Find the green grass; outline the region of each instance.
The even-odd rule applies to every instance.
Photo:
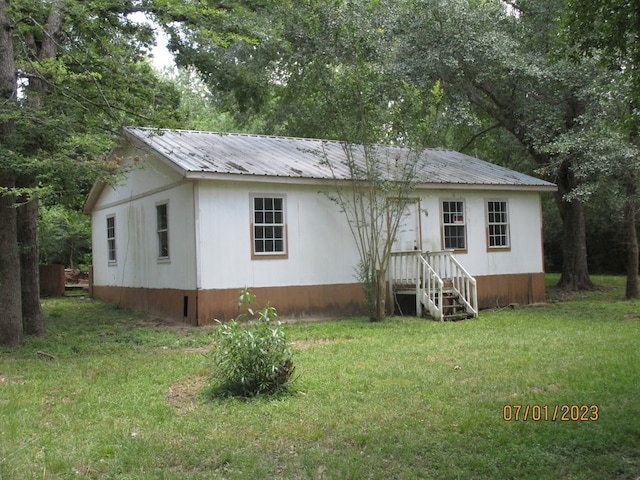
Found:
[[[481,312],[481,319],[445,324],[412,318],[393,318],[379,325],[360,319],[286,325],[287,334],[295,346],[294,359],[298,376],[293,394],[270,399],[208,401],[201,393],[207,371],[205,353],[211,341],[211,329],[160,325],[134,313],[84,298],[52,299],[44,301],[48,332],[45,338],[29,338],[24,349],[0,351],[0,479],[114,478],[121,479],[300,478],[351,479],[476,478],[590,479],[597,478],[635,479],[640,477],[640,303],[622,300],[624,278],[596,277],[604,290],[568,296],[552,295],[547,306]],[[598,421],[503,421],[503,405],[599,405]],[[38,351],[55,356],[50,361]]]

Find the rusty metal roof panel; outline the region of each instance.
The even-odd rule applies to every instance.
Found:
[[[125,127],[125,132],[156,151],[185,172],[194,172],[308,179],[349,179],[350,174],[346,164],[347,150],[355,162],[362,166],[364,155],[362,146],[347,146],[341,142],[313,139],[243,134],[230,134],[198,131],[154,129],[135,127]],[[538,187],[542,189],[554,188],[554,184],[458,152],[447,150],[427,149],[421,152],[418,164],[418,175],[421,182],[433,184],[488,185]],[[410,155],[416,154],[406,148],[378,145],[369,148],[375,155],[379,155],[390,171]]]

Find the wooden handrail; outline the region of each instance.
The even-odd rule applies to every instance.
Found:
[[[416,299],[416,312],[420,316],[423,302],[428,309],[430,315],[439,320],[443,320],[443,307],[442,303],[443,293],[447,289],[456,294],[459,301],[464,305],[466,310],[475,317],[478,317],[477,288],[476,281],[453,255],[453,251],[430,252],[424,253],[414,250],[391,252],[389,271],[389,277],[390,291],[394,285],[408,288],[415,285]]]
[[[417,295],[417,301],[421,304],[423,300],[431,316],[437,320],[443,321],[443,305],[442,301],[443,297],[444,283],[443,281],[422,255],[418,256],[422,272],[423,285],[416,289]]]

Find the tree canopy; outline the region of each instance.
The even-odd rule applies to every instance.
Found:
[[[38,297],[38,245],[36,223],[38,208],[37,199],[45,194],[53,203],[71,198],[79,191],[92,183],[97,171],[113,167],[101,161],[118,134],[121,125],[130,122],[171,126],[178,124],[177,109],[179,97],[171,84],[159,78],[146,60],[146,53],[154,38],[150,27],[136,23],[128,15],[134,11],[133,2],[56,0],[44,1],[2,0],[0,4],[0,91],[2,95],[0,153],[3,159],[0,169],[0,217],[3,233],[0,237],[0,303],[5,311],[0,324],[0,343],[21,344],[23,332],[40,334],[44,331]]]
[[[624,229],[624,240],[627,246],[627,275],[626,298],[636,298],[640,297],[640,285],[638,279],[638,265],[640,257],[636,224],[640,199],[638,195],[640,175],[640,41],[640,11],[632,2],[616,0],[578,2],[568,0],[562,19],[562,38],[561,51],[576,63],[581,62],[585,58],[594,59],[609,72],[608,81],[599,86],[600,101],[596,104],[601,108],[584,118],[585,134],[574,148],[581,148],[592,153],[592,157],[581,170],[592,174],[596,169],[608,181],[619,186],[619,191],[623,197]]]

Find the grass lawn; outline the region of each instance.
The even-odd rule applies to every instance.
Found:
[[[551,295],[547,306],[481,312],[480,319],[451,323],[440,323],[414,318],[394,318],[377,325],[363,319],[289,324],[285,327],[293,344],[297,378],[294,393],[274,399],[234,400],[208,400],[201,394],[207,373],[206,358],[212,329],[169,325],[93,300],[77,297],[44,300],[48,334],[43,338],[29,338],[24,349],[0,349],[0,480],[76,478],[241,479],[285,478],[362,479],[473,479],[637,479],[640,475],[640,303],[623,301],[624,278],[594,277],[606,290],[567,296]]]

